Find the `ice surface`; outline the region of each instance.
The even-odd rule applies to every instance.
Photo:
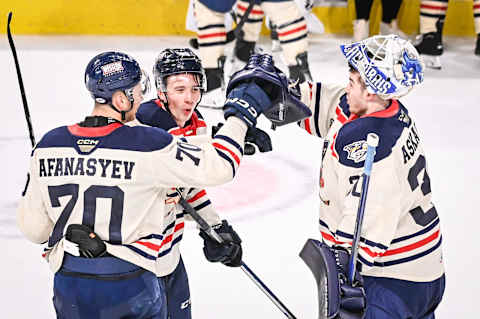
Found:
[[[477,292],[479,283],[476,273],[480,260],[478,240],[480,196],[478,183],[480,179],[477,111],[480,105],[480,58],[473,56],[474,39],[446,38],[442,71],[427,70],[425,84],[402,100],[416,120],[427,156],[435,205],[441,217],[445,262],[447,270],[447,288],[443,302],[437,312],[437,318],[472,318],[477,315]],[[317,318],[316,288],[313,277],[297,255],[307,238],[317,238],[318,166],[321,154],[320,141],[311,137],[296,127],[281,127],[272,133],[274,152],[244,159],[236,180],[225,186],[209,189],[210,197],[222,215],[230,221],[243,239],[244,260],[252,269],[297,317],[302,319]],[[55,318],[52,303],[52,274],[41,257],[42,248],[25,240],[15,226],[15,207],[24,185],[30,148],[14,65],[5,36],[0,45],[1,86],[3,119],[0,130],[0,143],[2,176],[0,210],[0,237],[3,241],[0,287],[1,312],[3,318]],[[37,140],[48,130],[60,125],[76,123],[92,110],[92,102],[83,84],[84,67],[93,56],[104,50],[117,50],[129,52],[149,71],[157,54],[164,48],[186,46],[188,39],[180,37],[51,37],[16,36],[15,38],[34,129]],[[189,274],[194,318],[280,318],[285,317],[240,270],[209,263],[202,257],[202,244],[194,225],[188,225],[182,243],[182,253]],[[313,77],[318,80],[347,82],[347,69],[337,46],[349,39],[323,36],[313,39],[310,45],[309,57]],[[205,111],[207,120],[214,123],[222,118],[219,111]],[[266,121],[260,121],[261,128],[268,128]],[[263,46],[268,49],[269,45],[264,39]]]

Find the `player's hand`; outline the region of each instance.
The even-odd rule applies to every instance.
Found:
[[[106,245],[97,235],[91,228],[85,225],[81,224],[70,224],[67,228],[65,239],[77,245],[79,254],[81,257],[88,258],[93,258],[100,257],[106,254]]]
[[[257,149],[261,152],[268,152],[272,150],[272,145],[270,137],[266,132],[258,128],[254,127],[249,127],[246,134],[245,139],[244,155],[254,155]],[[216,125],[212,126],[212,139],[218,131],[223,125],[223,123],[219,123]]]
[[[242,253],[241,240],[237,233],[233,229],[226,220],[222,220],[222,223],[212,227],[223,240],[223,242],[219,243],[202,230],[201,230],[199,234],[204,240],[204,247],[203,249],[206,259],[211,262],[221,262],[227,266],[234,267],[239,267],[242,263]]]
[[[272,151],[272,143],[269,135],[264,131],[256,127],[252,127],[247,130],[247,133],[245,139],[245,144],[244,155],[253,155],[257,148],[261,152],[267,152]]]
[[[340,318],[359,319],[363,318],[366,306],[366,297],[363,285],[363,279],[357,269],[356,271],[353,286],[348,282],[348,266],[350,255],[348,251],[341,247],[332,247],[331,250],[336,257],[337,269],[339,272],[340,298],[340,303],[339,310]]]

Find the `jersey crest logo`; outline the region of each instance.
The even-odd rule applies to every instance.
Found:
[[[357,163],[364,161],[366,157],[367,149],[367,145],[365,140],[360,140],[362,141],[357,141],[347,145],[342,149],[348,153],[347,158]]]

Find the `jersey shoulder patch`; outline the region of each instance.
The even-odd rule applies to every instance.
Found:
[[[374,133],[378,135],[380,139],[379,145],[376,150],[375,162],[380,161],[390,155],[404,128],[409,127],[411,120],[405,121],[408,116],[408,112],[402,105],[398,103],[398,108],[393,116],[383,117],[367,116],[345,123],[338,132],[335,141],[335,150],[338,155],[338,160],[344,165],[357,168],[363,167],[367,148],[366,140],[369,133]]]

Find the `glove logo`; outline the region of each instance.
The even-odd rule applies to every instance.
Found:
[[[249,105],[249,103],[242,99],[236,98],[230,98],[226,100],[225,104],[232,103],[234,103],[240,106],[248,111],[252,116],[257,117],[258,117],[258,113],[257,112],[254,108]]]

